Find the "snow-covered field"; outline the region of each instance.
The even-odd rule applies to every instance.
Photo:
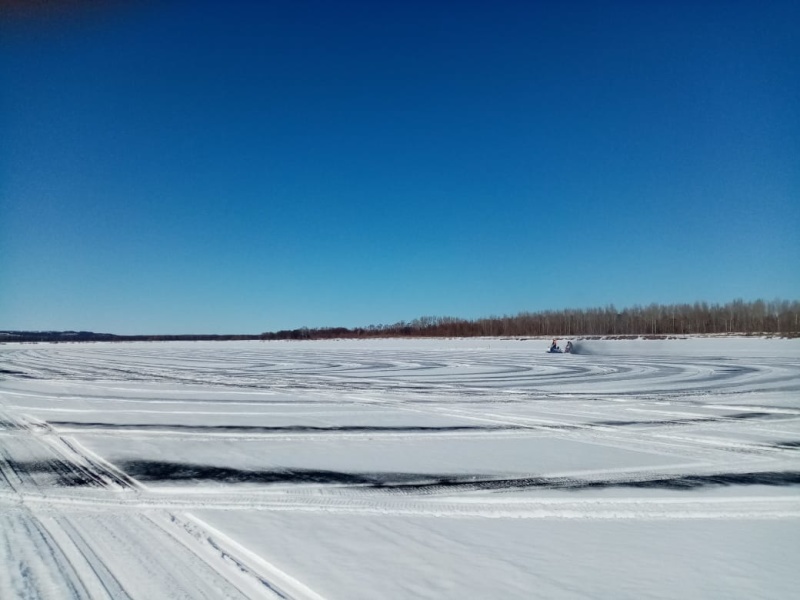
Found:
[[[800,340],[740,338],[690,338],[682,341],[580,341],[578,355],[547,355],[547,340],[399,340],[292,342],[61,344],[4,344],[0,350],[0,598],[323,598],[338,599],[461,598],[796,598],[800,578]]]

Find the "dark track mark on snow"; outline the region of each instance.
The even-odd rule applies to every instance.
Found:
[[[5,375],[11,375],[19,378],[32,379],[33,377],[27,373],[22,371],[7,369],[0,369],[0,376]]]
[[[773,447],[781,448],[795,449],[794,448],[800,449],[800,441],[788,441],[784,442],[776,442]]]
[[[515,479],[468,480],[464,478],[442,479],[435,482],[420,484],[384,484],[380,487],[406,492],[416,492],[437,491],[437,488],[452,489],[461,489],[465,491],[486,490],[515,490],[536,488],[545,489],[578,491],[590,489],[632,488],[646,489],[689,490],[717,486],[750,485],[783,486],[800,485],[800,472],[781,472],[731,473],[704,475],[691,475],[632,480],[599,480],[595,481],[539,477],[530,477]]]
[[[763,412],[746,412],[716,417],[703,417],[676,419],[671,420],[667,419],[663,420],[632,420],[628,421],[620,420],[611,420],[595,422],[591,425],[610,426],[640,426],[663,425],[683,425],[697,423],[723,422],[731,420],[762,419],[786,419],[787,415]],[[790,418],[794,418],[793,414]]]
[[[76,469],[74,465],[65,461],[57,460],[33,461],[18,461],[5,457],[2,461],[22,479],[32,479],[38,484],[47,483],[63,487],[103,487],[104,485],[96,476],[92,476],[89,472]],[[48,479],[52,481],[42,481]]]
[[[395,433],[438,432],[482,431],[499,431],[525,429],[519,426],[442,426],[438,427],[428,426],[334,426],[330,427],[297,425],[285,426],[250,426],[246,425],[214,426],[146,423],[126,424],[91,422],[49,421],[50,426],[59,427],[121,430],[127,430],[190,431],[200,433],[230,432],[237,433],[313,433],[331,432]]]
[[[254,483],[271,484],[280,483],[303,484],[334,484],[379,486],[383,484],[382,478],[387,477],[397,483],[416,481],[421,482],[431,477],[412,474],[395,473],[389,474],[369,474],[347,473],[333,471],[304,469],[247,470],[217,466],[157,461],[125,461],[116,465],[131,476],[142,481],[212,481],[224,483]]]
[[[800,472],[795,471],[773,472],[729,473],[702,475],[689,475],[666,478],[656,478],[647,480],[631,481],[619,483],[615,482],[591,482],[581,487],[628,487],[683,490],[714,486],[750,485],[783,486],[800,485]]]
[[[687,490],[716,486],[751,485],[780,486],[800,485],[800,471],[736,473],[668,476],[631,480],[587,480],[549,477],[493,478],[482,475],[473,476],[437,474],[401,473],[347,473],[324,470],[298,469],[248,470],[207,465],[142,460],[117,463],[118,467],[134,478],[144,481],[213,481],[223,483],[300,484],[328,484],[358,486],[389,491],[427,493],[452,490],[474,491],[481,490],[549,489],[574,490],[620,488]]]

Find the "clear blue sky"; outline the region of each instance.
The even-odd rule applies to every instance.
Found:
[[[65,2],[63,11],[0,15],[0,329],[77,329],[121,333],[254,333],[285,328],[390,323],[426,315],[477,317],[556,308],[800,297],[800,2],[646,2],[262,1],[247,2],[133,2],[97,3]]]

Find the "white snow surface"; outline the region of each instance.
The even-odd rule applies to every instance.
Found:
[[[670,340],[574,340],[579,354],[547,354],[548,339],[355,340],[279,342],[0,344],[0,598],[293,598],[297,599],[518,598],[790,598],[800,585],[800,340],[732,337],[696,337]]]

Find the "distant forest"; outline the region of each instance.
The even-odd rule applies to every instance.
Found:
[[[751,302],[737,300],[724,304],[710,304],[706,303],[636,306],[617,310],[612,304],[602,308],[557,310],[536,312],[522,312],[515,316],[491,317],[472,320],[449,317],[422,317],[409,322],[401,322],[389,325],[372,325],[362,328],[304,328],[263,333],[260,337],[267,340],[390,337],[466,337],[489,336],[548,336],[562,337],[585,336],[675,336],[693,334],[773,334],[794,337],[800,335],[800,301],[775,300],[771,301],[758,300]]]
[[[82,331],[0,331],[0,341],[48,341],[52,342],[93,341],[295,340],[314,339],[401,337],[466,337],[489,336],[617,337],[638,336],[659,337],[695,334],[761,334],[800,337],[800,301],[775,300],[771,301],[758,300],[750,302],[736,300],[725,304],[710,304],[706,303],[636,306],[618,309],[611,305],[601,308],[556,310],[520,313],[515,316],[491,317],[472,320],[450,317],[421,317],[410,322],[352,328],[336,327],[294,329],[250,335],[140,335],[130,336]]]

